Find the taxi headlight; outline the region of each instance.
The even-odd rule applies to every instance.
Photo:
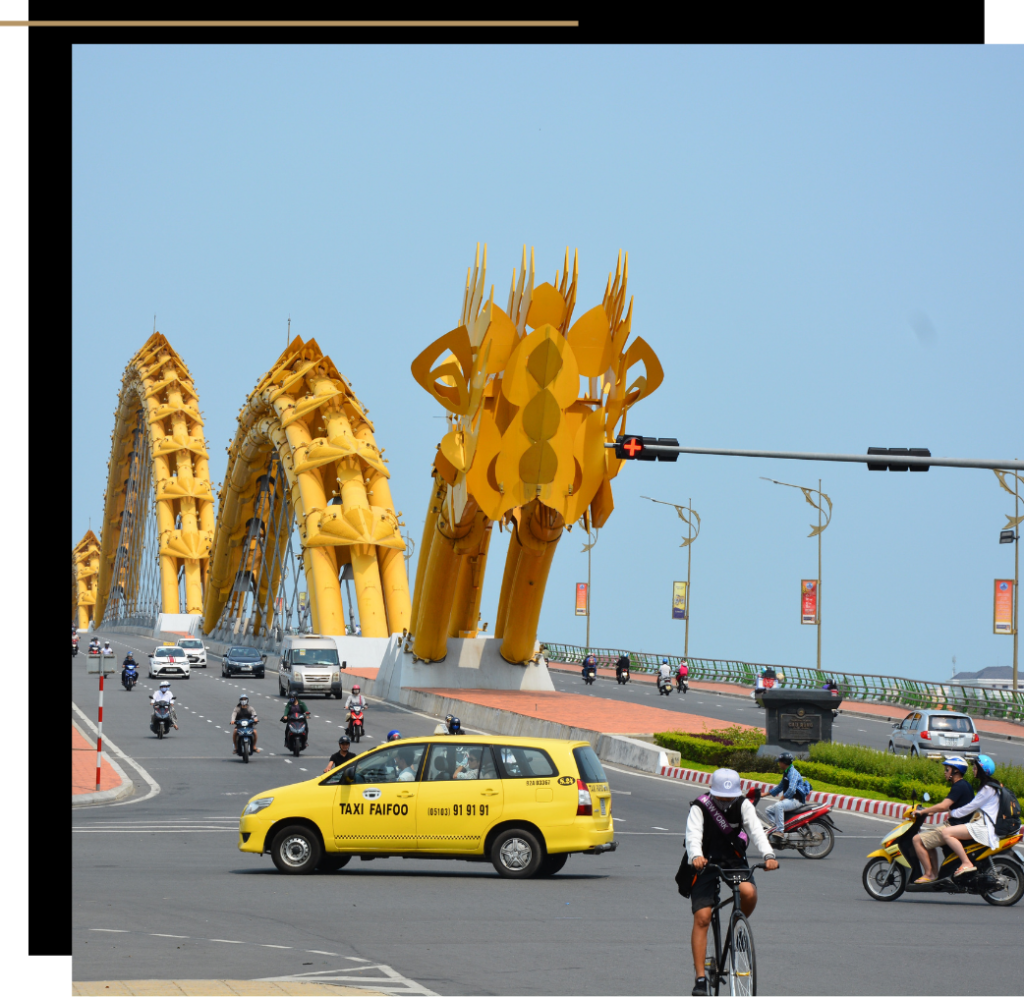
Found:
[[[265,797],[253,800],[248,803],[243,811],[243,816],[257,813],[257,812],[270,806],[273,803],[274,797]]]

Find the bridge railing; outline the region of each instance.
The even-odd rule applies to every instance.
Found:
[[[965,685],[934,683],[893,676],[841,672],[794,666],[774,666],[780,686],[801,689],[821,688],[828,680],[834,681],[845,699],[893,703],[913,709],[949,709],[977,716],[1024,722],[1024,692]],[[667,659],[674,671],[683,659],[680,655],[647,653],[607,648],[593,648],[547,642],[549,660],[579,665],[588,653],[595,655],[600,665],[612,667],[621,655],[628,655],[633,671],[655,672],[663,659]],[[769,665],[730,660],[688,657],[690,679],[753,686],[757,676]]]

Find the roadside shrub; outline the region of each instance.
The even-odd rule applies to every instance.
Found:
[[[820,742],[810,747],[811,760],[834,766],[838,768],[875,775],[901,776],[918,780],[925,783],[944,783],[943,767],[940,762],[927,759],[892,755],[887,752],[858,745],[843,744],[834,742]]]

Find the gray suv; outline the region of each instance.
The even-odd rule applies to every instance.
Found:
[[[901,723],[894,724],[889,738],[888,751],[893,754],[901,754],[938,759],[951,754],[963,755],[969,760],[980,753],[980,738],[970,716],[939,710],[921,710],[908,713]]]

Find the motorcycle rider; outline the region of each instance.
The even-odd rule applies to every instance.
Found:
[[[387,742],[395,741],[400,740],[402,736],[400,731],[396,729],[388,732],[386,739]]]
[[[255,722],[259,720],[254,709],[249,706],[249,699],[247,695],[243,693],[239,699],[231,714],[230,722],[233,726],[238,718],[248,718],[254,720],[253,739],[253,751],[257,753],[261,751],[256,745],[258,734],[255,728]],[[237,727],[232,731],[232,740],[234,753],[238,752],[237,740],[238,734]]]
[[[949,846],[960,860],[960,865],[953,875],[958,877],[977,870],[968,858],[961,842],[974,839],[986,848],[998,847],[999,839],[995,831],[995,823],[998,817],[1001,784],[994,777],[995,764],[990,756],[981,753],[974,761],[975,775],[980,784],[977,794],[966,804],[950,810],[950,818],[963,818],[976,811],[981,811],[982,817],[959,825],[944,825],[941,829],[945,845]]]
[[[116,657],[114,650],[111,646],[109,641],[105,641],[103,647],[101,651],[101,655],[105,658],[112,658]]]
[[[784,768],[784,773],[779,784],[769,790],[767,795],[774,796],[781,793],[783,799],[767,808],[767,816],[774,821],[774,828],[771,834],[781,836],[784,832],[786,810],[794,810],[805,802],[804,780],[794,765],[793,754],[784,751],[778,756],[777,763]]]
[[[126,672],[129,666],[135,669],[137,674],[138,667],[132,653],[129,650],[124,659],[122,665],[122,681],[124,681]]]
[[[963,757],[954,755],[944,758],[944,772],[946,780],[952,784],[946,797],[935,805],[921,809],[917,812],[924,815],[943,813],[970,802],[974,796],[973,789],[964,777],[968,768],[968,763]],[[932,882],[936,880],[940,868],[938,850],[945,841],[940,827],[919,831],[912,839],[923,873],[915,882],[919,884]],[[968,818],[953,818],[947,815],[946,823],[954,826],[966,823]]]
[[[618,677],[624,674],[628,677],[630,670],[630,659],[627,654],[623,654],[616,660],[616,676]]]
[[[593,654],[588,654],[585,658],[582,664],[582,674],[585,678],[588,670],[593,669],[596,676],[597,662],[597,657]]]
[[[351,723],[351,710],[353,706],[358,706],[365,711],[366,705],[366,698],[361,694],[360,685],[355,684],[351,687],[351,691],[345,702],[345,706],[347,713],[346,719],[350,727]],[[365,732],[365,718],[364,720],[364,734]]]
[[[657,684],[660,689],[666,682],[671,686],[671,669],[667,658],[663,658],[659,667],[657,679]]]
[[[746,850],[748,843],[753,843],[766,861],[766,869],[770,871],[779,867],[753,804],[743,797],[738,773],[730,769],[718,769],[712,775],[710,791],[693,802],[690,807],[685,834],[686,851],[692,868],[695,872],[690,892],[693,921],[691,944],[696,979],[692,995],[702,997],[708,994],[708,982],[705,975],[705,961],[707,949],[707,935],[713,908],[718,899],[719,880],[714,873],[705,869],[708,862],[727,868],[747,867]],[[753,878],[739,885],[742,912],[749,917],[757,904],[757,890]]]
[[[687,685],[688,673],[688,665],[686,659],[681,659],[677,672],[677,687],[681,689],[685,683]]]
[[[284,714],[280,719],[281,723],[286,723],[290,720],[300,717],[306,719],[306,734],[303,738],[303,746],[305,746],[308,736],[309,725],[308,722],[310,715],[305,703],[299,697],[297,693],[292,693],[286,705]],[[287,748],[287,728],[285,734],[285,745]]]
[[[170,706],[172,723],[175,730],[179,729],[176,720],[176,712],[174,706],[174,696],[170,690],[170,682],[164,679],[160,684],[158,691],[152,694],[150,698],[151,705],[161,702],[167,702]]]
[[[434,735],[446,735],[450,733],[450,726],[451,722],[454,718],[452,714],[447,714],[443,721],[437,724],[433,732]]]
[[[90,639],[89,646],[89,653],[99,653],[100,647],[100,643],[98,638],[94,637]]]
[[[339,739],[339,746],[338,751],[331,755],[329,760],[323,771],[325,773],[355,757],[360,753],[351,750],[350,746],[351,742],[348,735],[342,735]]]

